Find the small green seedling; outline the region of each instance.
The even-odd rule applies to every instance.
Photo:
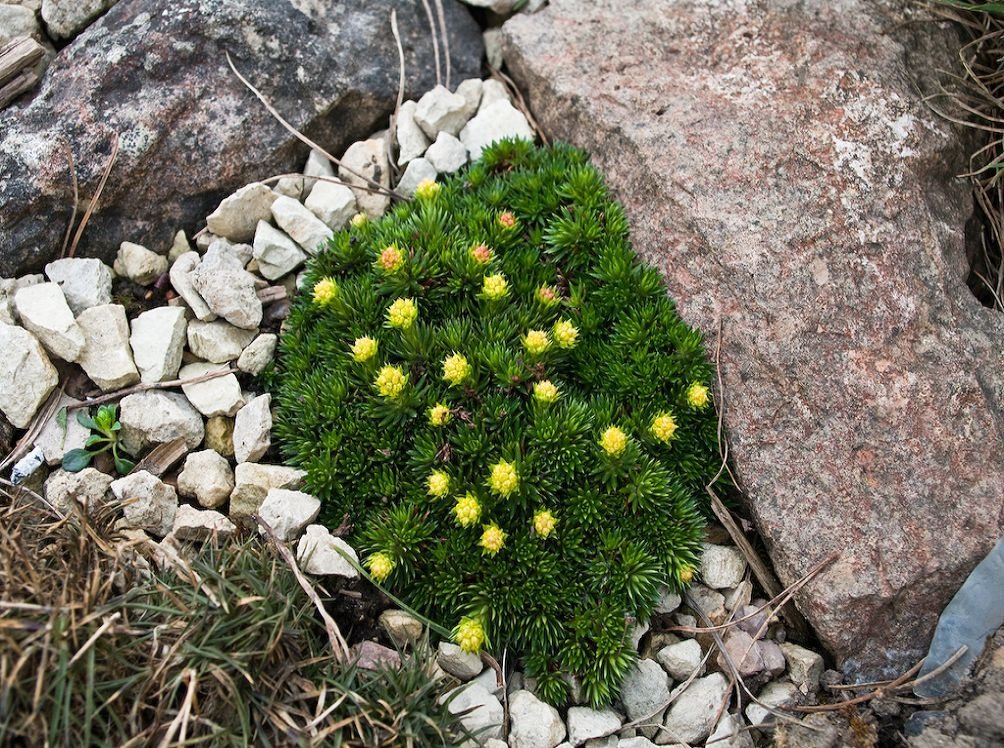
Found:
[[[78,472],[89,466],[95,456],[110,450],[118,473],[122,475],[128,474],[136,464],[119,454],[121,424],[117,418],[117,405],[103,405],[98,408],[95,418],[91,418],[88,411],[83,410],[77,411],[76,417],[79,424],[93,431],[85,443],[85,447],[71,450],[64,455],[62,463],[63,469],[69,472]],[[61,414],[63,418],[65,423],[65,415]]]

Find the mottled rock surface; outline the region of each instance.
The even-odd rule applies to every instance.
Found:
[[[904,22],[904,4],[897,2],[788,3],[639,0],[628,14],[616,0],[555,0],[537,15],[515,17],[504,26],[506,62],[527,92],[536,117],[551,136],[588,149],[628,212],[635,247],[661,270],[685,320],[713,339],[722,320],[721,365],[733,462],[783,583],[792,583],[827,554],[842,556],[799,595],[798,604],[850,674],[897,675],[923,655],[937,616],[966,575],[1004,531],[1004,472],[1000,402],[1004,396],[1004,317],[978,305],[967,288],[963,228],[971,209],[967,184],[954,178],[966,168],[962,138],[920,101],[935,70],[954,68],[958,42],[949,30],[927,22]]]
[[[345,2],[279,2],[176,0],[167,13],[157,0],[119,2],[58,55],[35,96],[0,112],[0,275],[8,277],[38,267],[58,254],[73,202],[65,146],[71,144],[81,196],[91,196],[107,162],[114,132],[120,136],[118,157],[77,253],[111,259],[122,240],[135,241],[159,253],[167,250],[178,227],[194,233],[223,198],[250,181],[299,170],[308,150],[284,129],[236,78],[228,67],[226,53],[294,127],[339,155],[348,144],[374,131],[393,109],[398,88],[399,60],[388,19],[395,8],[405,54],[406,98],[414,98],[435,85],[435,67],[428,21],[420,4],[401,0],[349,0]],[[479,72],[482,47],[478,28],[466,9],[454,0],[444,1],[444,12],[451,37],[452,75],[457,82]]]

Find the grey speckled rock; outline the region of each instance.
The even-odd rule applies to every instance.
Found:
[[[847,674],[868,679],[900,675],[924,654],[938,615],[965,577],[1004,533],[1004,462],[1000,458],[1000,404],[1004,386],[1004,317],[981,307],[969,291],[964,229],[972,209],[970,189],[955,176],[967,168],[964,139],[922,99],[937,90],[937,71],[956,69],[959,40],[952,29],[908,16],[900,3],[853,0],[825,3],[638,0],[626,14],[621,0],[556,0],[534,16],[516,15],[503,26],[505,62],[534,105],[534,114],[549,136],[585,148],[625,207],[634,247],[661,271],[683,319],[711,337],[723,321],[720,366],[734,466],[782,584],[791,584],[833,551],[841,556],[800,592],[797,604]]]
[[[78,256],[100,256],[109,262],[122,241],[133,241],[155,250],[167,249],[177,228],[196,231],[221,200],[252,179],[299,171],[308,150],[284,129],[233,75],[222,52],[228,49],[237,68],[257,85],[294,128],[309,135],[337,155],[353,141],[369,135],[393,110],[399,79],[398,51],[388,25],[391,10],[395,8],[405,54],[405,98],[414,98],[435,85],[435,67],[428,21],[421,4],[394,0],[345,0],[338,2],[289,2],[174,0],[166,14],[161,0],[131,0],[117,4],[88,29],[86,42],[63,48],[33,97],[0,113],[0,274],[9,278],[42,265],[59,251],[73,201],[63,144],[71,143],[82,197],[93,195],[108,158],[112,133],[120,133],[119,155],[78,250]],[[479,74],[482,48],[478,27],[467,9],[455,0],[442,3],[449,36],[453,76],[458,80]]]

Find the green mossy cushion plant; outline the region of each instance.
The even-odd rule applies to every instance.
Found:
[[[312,261],[286,327],[272,384],[278,403],[276,432],[289,462],[308,471],[307,488],[323,500],[326,522],[334,528],[348,515],[371,575],[423,614],[453,629],[456,642],[471,652],[484,646],[521,655],[543,698],[557,704],[567,697],[568,675],[578,676],[586,700],[598,706],[614,698],[636,654],[629,640],[630,620],[650,617],[664,584],[676,589],[690,581],[701,548],[705,486],[718,469],[717,420],[708,394],[712,373],[699,334],[681,322],[656,270],[641,263],[629,244],[627,221],[583,152],[564,146],[537,148],[524,141],[507,141],[489,148],[480,161],[441,184],[424,183],[414,202],[398,205],[379,221],[357,220]]]

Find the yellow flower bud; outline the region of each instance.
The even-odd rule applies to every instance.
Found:
[[[550,348],[551,342],[547,332],[540,330],[529,330],[523,338],[523,343],[524,347],[530,354],[539,355],[545,352]]]
[[[543,538],[549,537],[554,531],[557,522],[556,518],[550,510],[538,510],[533,517],[533,528],[537,535]]]
[[[709,402],[709,388],[699,382],[694,382],[688,388],[686,394],[687,401],[690,406],[697,409],[703,409]]]
[[[449,493],[450,481],[449,475],[443,471],[438,470],[431,472],[427,479],[427,491],[429,495],[439,498],[446,496]]]
[[[669,442],[677,429],[676,421],[671,413],[665,412],[656,416],[653,420],[650,430],[654,437],[663,442]]]
[[[481,546],[488,555],[495,556],[504,546],[507,535],[497,524],[493,523],[485,526],[480,542]]]
[[[547,404],[555,402],[559,396],[559,390],[553,383],[548,380],[536,382],[533,386],[533,396],[539,402]]]
[[[608,455],[613,456],[617,456],[623,453],[627,445],[627,436],[623,430],[615,426],[610,426],[603,433],[599,444]]]
[[[569,320],[560,320],[554,324],[552,332],[555,341],[559,347],[566,349],[574,348],[576,344],[579,331]]]
[[[518,225],[518,221],[513,213],[509,211],[505,211],[499,215],[498,222],[501,227],[507,230],[512,230]]]
[[[479,501],[472,493],[468,492],[462,497],[458,498],[453,509],[454,514],[458,523],[463,527],[468,527],[476,523],[481,517],[482,509]]]
[[[377,261],[377,266],[385,272],[392,273],[398,270],[404,265],[405,259],[403,252],[398,248],[396,244],[391,244],[382,250]]]
[[[480,651],[485,641],[485,632],[482,624],[478,621],[469,617],[463,617],[459,623],[453,633],[453,639],[460,648],[467,653],[476,654]]]
[[[379,552],[371,555],[367,560],[367,564],[370,574],[377,582],[381,582],[385,581],[392,571],[395,565],[391,558],[385,553]]]
[[[351,218],[350,222],[352,227],[357,229],[362,227],[368,224],[369,218],[367,214],[363,212],[358,212]]]
[[[428,200],[436,197],[442,189],[441,185],[432,179],[425,179],[420,181],[415,190],[415,197],[420,200]]]
[[[400,367],[388,365],[384,365],[380,370],[375,380],[374,385],[381,395],[388,398],[394,398],[400,395],[408,383],[408,379]]]
[[[695,573],[693,567],[688,566],[681,569],[678,576],[681,582],[685,584],[689,584],[693,579]]]
[[[337,296],[338,290],[338,286],[334,279],[327,277],[317,282],[313,288],[313,299],[316,304],[323,306],[329,304]]]
[[[355,361],[361,363],[369,360],[376,355],[378,348],[378,341],[368,336],[364,336],[356,339],[351,347],[352,354]]]
[[[483,293],[485,297],[491,300],[498,300],[503,298],[508,295],[509,289],[507,281],[504,275],[500,274],[494,274],[489,276],[485,276],[483,280]]]
[[[488,482],[488,486],[493,492],[502,496],[507,497],[517,490],[519,486],[519,476],[516,467],[513,463],[505,461],[500,461],[492,466],[490,476]]]
[[[410,298],[397,298],[390,306],[387,311],[387,316],[388,324],[392,327],[400,329],[409,329],[415,321],[418,315],[418,309],[414,300]]]
[[[430,425],[437,427],[447,424],[451,419],[451,412],[448,406],[438,402],[436,405],[429,409],[428,414]]]
[[[470,375],[471,371],[468,361],[462,354],[455,353],[443,359],[442,366],[443,373],[442,377],[445,381],[449,382],[451,386],[458,386],[464,382]]]

